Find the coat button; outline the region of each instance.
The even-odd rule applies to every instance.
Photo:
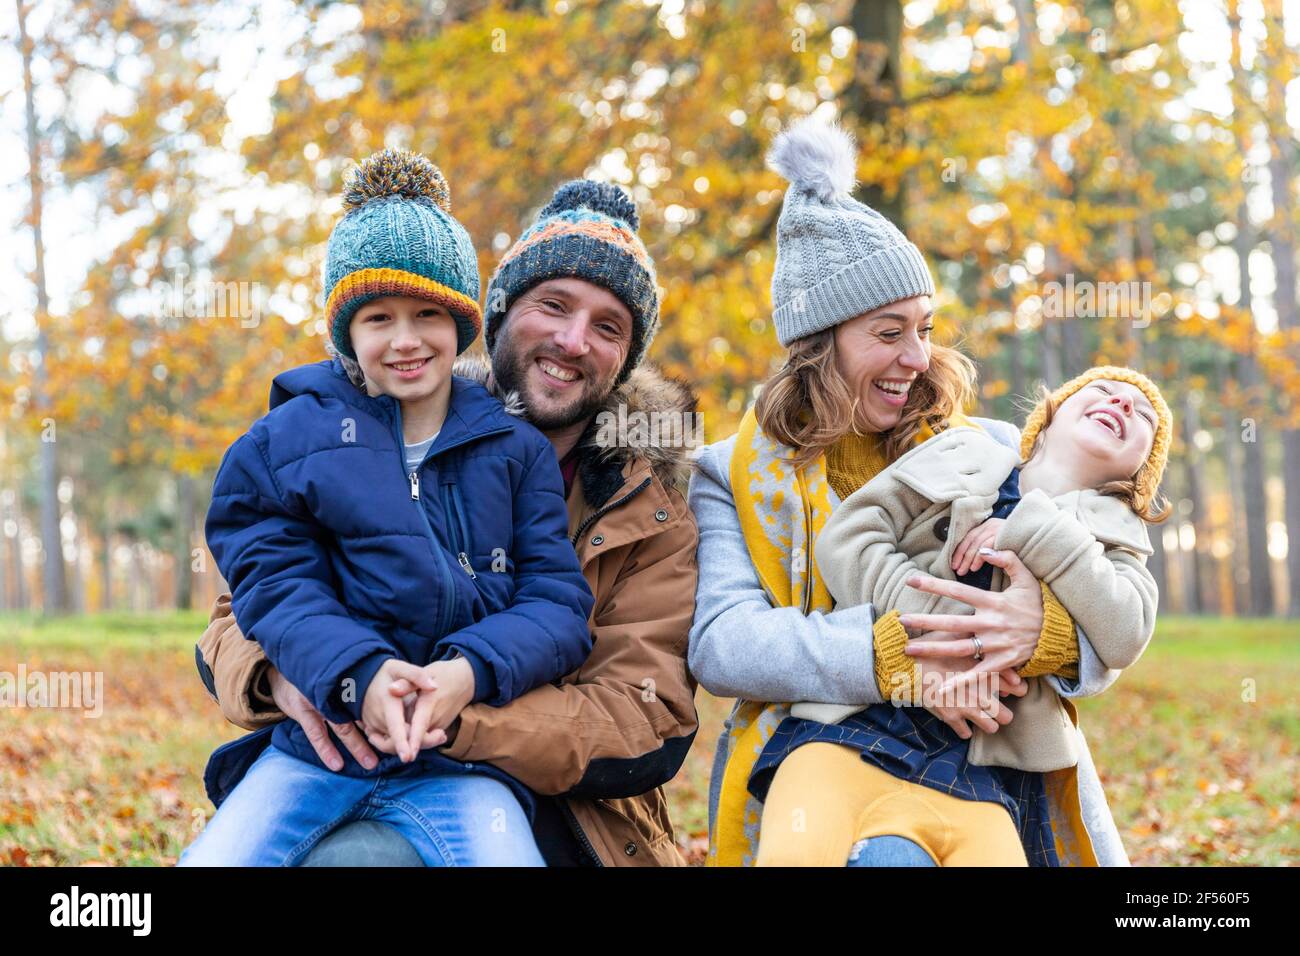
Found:
[[[624,848],[624,854],[630,857],[637,855],[638,847],[634,842],[628,842]]]
[[[934,531],[938,539],[942,541],[946,541],[948,537],[950,522],[950,518],[946,516],[939,519],[934,526]]]
[[[666,521],[668,518],[668,513],[663,509],[658,509],[655,514],[655,519],[660,522]]]
[[[598,546],[602,544],[604,540],[603,535],[597,534],[590,539],[590,543],[594,546]]]

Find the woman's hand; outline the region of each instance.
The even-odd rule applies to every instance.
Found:
[[[1019,668],[1031,658],[1038,642],[1044,619],[1041,588],[1038,582],[1013,552],[984,549],[981,553],[985,561],[1006,570],[1010,582],[1006,590],[996,593],[926,575],[913,575],[908,585],[928,593],[949,597],[974,607],[975,614],[904,614],[900,620],[909,630],[949,632],[947,636],[962,635],[964,640],[934,640],[935,635],[926,633],[923,639],[908,642],[905,653],[918,658],[953,657],[972,658],[978,656],[974,638],[978,638],[980,657],[970,668],[976,672],[995,672]]]

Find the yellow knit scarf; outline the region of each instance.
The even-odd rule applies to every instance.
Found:
[[[831,515],[826,455],[796,471],[790,464],[795,450],[763,434],[751,407],[741,422],[730,464],[730,482],[742,531],[759,580],[774,607],[800,607],[804,613],[832,611],[833,601],[812,560],[812,543]],[[762,806],[746,790],[750,771],[775,728],[789,712],[789,703],[738,701],[728,722],[729,749],[706,864],[723,866],[752,865],[757,849]],[[873,475],[886,464],[867,442],[844,443],[831,454],[847,456],[837,463],[836,472],[869,470]],[[917,445],[935,433],[924,424],[916,439]],[[976,426],[959,413],[949,423]]]

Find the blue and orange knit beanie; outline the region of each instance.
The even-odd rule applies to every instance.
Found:
[[[560,186],[533,224],[518,239],[503,258],[488,285],[485,340],[489,353],[493,350],[499,330],[510,307],[519,296],[545,279],[575,276],[609,290],[625,304],[633,317],[633,329],[629,352],[616,384],[621,384],[642,359],[658,327],[658,293],[653,262],[637,233],[639,219],[632,199],[619,185],[576,179]]]
[[[326,318],[334,347],[347,358],[356,359],[348,331],[352,317],[367,302],[390,294],[426,299],[445,306],[457,322],[459,355],[471,344],[481,330],[480,283],[476,253],[467,231],[450,213],[450,191],[444,175],[428,158],[408,150],[389,148],[375,153],[356,166],[343,189],[346,211],[329,236],[324,272]]]

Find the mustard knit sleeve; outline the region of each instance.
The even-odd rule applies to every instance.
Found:
[[[893,609],[875,621],[873,628],[874,666],[877,683],[884,701],[911,701],[919,680],[917,660],[903,653],[908,637],[897,609]]]
[[[1046,584],[1039,581],[1043,599],[1044,619],[1038,643],[1030,659],[1016,672],[1023,677],[1034,677],[1052,674],[1069,679],[1077,679],[1078,674],[1079,646],[1074,622],[1066,609],[1060,604]]]

